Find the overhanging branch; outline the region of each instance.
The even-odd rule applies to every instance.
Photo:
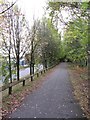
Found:
[[[17,0],[13,3],[11,3],[13,4],[6,9],[1,12],[0,13],[1,14],[5,13],[7,11],[11,8],[16,4]]]

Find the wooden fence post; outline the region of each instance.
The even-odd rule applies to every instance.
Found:
[[[31,75],[31,81],[33,81],[33,75]]]
[[[39,77],[39,73],[37,71],[37,77]]]
[[[25,77],[23,81],[23,86],[25,86]]]
[[[46,72],[44,68],[44,74]]]
[[[12,86],[10,86],[9,89],[9,95],[12,94]]]
[[[41,71],[41,76],[43,73],[43,71]]]

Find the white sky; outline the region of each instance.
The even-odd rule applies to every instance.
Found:
[[[45,13],[45,11],[46,3],[50,0],[17,0],[17,2],[19,8],[21,8],[23,14],[24,13],[26,17],[26,18],[29,22],[30,26],[33,22],[33,16],[35,20],[36,19],[38,18],[38,19],[42,18]],[[68,21],[67,16],[68,18],[68,14],[65,10],[61,12],[63,13],[62,14],[65,21]],[[7,0],[12,2],[13,1],[13,2],[16,1],[16,0]]]
[[[17,0],[17,3],[18,5],[21,9],[24,14],[25,12],[26,17],[29,22],[29,24],[32,24],[33,20],[33,16],[35,18],[40,18],[38,19],[42,18],[42,17],[44,14],[44,6],[46,6],[46,2],[49,0]],[[11,1],[16,1],[14,0],[8,0]]]
[[[42,18],[45,13],[45,9],[44,8],[46,7],[46,3],[50,0],[17,0],[17,5],[18,3],[18,7],[21,8],[23,14],[24,13],[26,17],[26,18],[29,22],[29,25],[32,26],[33,22],[33,16],[36,20],[38,17],[38,19]],[[66,22],[68,19],[67,20],[68,14],[66,11],[62,11],[63,17]],[[61,31],[61,35],[63,36],[63,29],[64,25],[60,23],[58,27],[59,27],[59,31]],[[11,2],[14,1],[12,2],[16,1],[16,0],[7,0]]]

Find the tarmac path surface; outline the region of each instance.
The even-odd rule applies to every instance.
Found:
[[[67,63],[61,63],[55,68],[53,72],[48,75],[43,82],[41,86],[27,96],[22,103],[21,106],[16,109],[16,111],[12,112],[9,116],[9,117],[14,118],[77,118],[84,118],[83,120],[85,120],[84,115],[84,114],[80,107],[78,103],[74,98],[72,85],[71,84],[69,79],[69,75],[67,69]]]

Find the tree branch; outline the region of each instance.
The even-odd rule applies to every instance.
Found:
[[[5,13],[7,11],[11,8],[16,4],[17,0],[13,3],[11,3],[13,4],[6,9],[1,12],[0,13],[1,14]]]

